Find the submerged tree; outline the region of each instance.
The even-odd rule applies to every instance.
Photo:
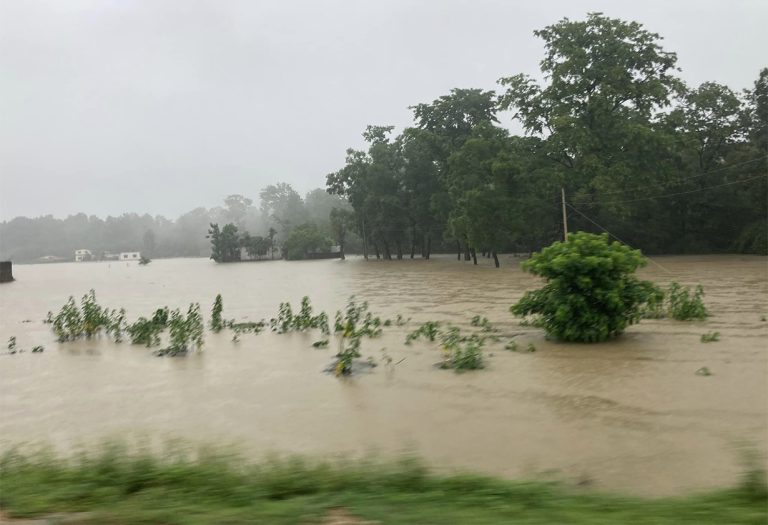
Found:
[[[232,262],[241,260],[240,241],[237,232],[237,227],[232,224],[227,224],[220,230],[218,224],[212,223],[208,232],[208,237],[211,241],[212,251],[210,258],[217,262]]]
[[[549,335],[564,341],[587,342],[603,341],[622,333],[626,327],[639,321],[645,305],[659,296],[659,291],[651,282],[638,280],[633,274],[637,268],[645,265],[646,261],[640,252],[618,242],[610,242],[607,234],[597,235],[584,232],[569,234],[567,241],[554,243],[533,256],[522,266],[525,270],[544,278],[547,282],[543,288],[526,293],[519,302],[511,307],[511,312],[518,316],[534,315]]]
[[[285,258],[291,260],[306,258],[309,253],[326,252],[330,251],[331,242],[313,223],[305,223],[295,228],[288,237],[283,246],[283,250]]]

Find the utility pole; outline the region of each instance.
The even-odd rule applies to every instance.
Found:
[[[565,188],[561,187],[562,210],[563,217],[564,239],[567,243],[568,230],[567,219],[566,206],[564,189]]]

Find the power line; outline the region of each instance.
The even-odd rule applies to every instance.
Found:
[[[679,178],[672,181],[663,182],[637,186],[627,189],[608,192],[601,192],[599,196],[611,195],[627,193],[650,187],[663,187],[675,185],[687,181],[703,177],[707,175],[724,171],[749,164],[760,161],[766,161],[766,159],[762,157],[726,166],[717,169],[711,170],[687,177]],[[583,204],[587,201],[579,203],[579,204]]]
[[[728,186],[732,185],[745,183],[766,177],[766,173],[738,181],[734,181],[692,190],[667,194],[624,200],[619,200],[599,202],[589,202],[585,201],[573,203],[580,205],[594,206],[600,204],[604,205],[609,204],[616,204],[637,202],[690,194]]]
[[[566,202],[566,206],[567,206],[578,213],[583,217],[593,224],[613,237],[620,242],[628,246],[633,247],[628,243],[624,241],[593,220],[582,212],[570,204]],[[672,275],[672,272],[660,264],[655,261],[651,258],[647,256],[646,257],[648,260],[666,272]]]

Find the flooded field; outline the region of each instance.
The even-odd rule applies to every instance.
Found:
[[[234,443],[256,458],[272,452],[340,457],[415,452],[437,467],[467,469],[513,478],[551,478],[644,495],[667,495],[734,484],[743,470],[740,460],[744,450],[757,450],[765,457],[768,434],[768,304],[768,259],[748,256],[709,256],[705,257],[663,257],[642,271],[643,277],[661,283],[703,284],[711,317],[706,322],[644,321],[613,342],[593,345],[560,344],[545,340],[540,330],[523,326],[508,313],[508,307],[539,281],[519,269],[519,260],[505,256],[498,271],[486,261],[477,268],[449,257],[423,261],[282,261],[220,265],[204,259],[158,260],[146,267],[117,262],[15,266],[16,282],[0,286],[0,342],[14,335],[26,353],[0,356],[0,444],[46,440],[62,448],[111,436],[179,437],[196,441]],[[130,321],[162,305],[185,308],[190,302],[200,302],[207,321],[214,296],[222,293],[226,318],[257,320],[274,316],[281,300],[297,305],[303,295],[332,316],[353,295],[369,302],[374,314],[412,318],[408,326],[387,328],[381,338],[363,341],[363,354],[381,364],[370,372],[342,380],[323,372],[336,350],[311,348],[317,334],[244,335],[234,344],[229,333],[206,334],[205,352],[183,358],[156,358],[147,348],[101,339],[59,344],[43,319],[49,310],[57,311],[70,294],[79,297],[94,287],[101,305],[126,308]],[[425,320],[449,321],[463,327],[477,314],[488,317],[504,336],[537,346],[536,353],[507,352],[503,342],[486,347],[487,369],[460,374],[434,368],[441,356],[435,344],[403,345],[406,333]],[[720,341],[704,344],[699,337],[708,331],[720,331]],[[714,374],[704,378],[694,372],[705,366]],[[44,354],[30,354],[30,347],[44,344]],[[385,365],[385,355],[397,365]]]

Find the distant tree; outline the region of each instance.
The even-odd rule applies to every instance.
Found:
[[[145,231],[143,236],[142,249],[143,253],[149,257],[153,257],[155,253],[156,247],[156,237],[155,233],[151,228]]]
[[[226,209],[226,213],[228,221],[240,227],[243,227],[243,221],[249,209],[254,202],[250,199],[238,194],[234,194],[226,197],[224,201]]]
[[[340,258],[345,260],[345,242],[349,228],[354,225],[354,213],[350,210],[337,208],[333,208],[330,213],[330,221],[331,227],[335,241],[338,243],[340,250]]]
[[[310,253],[321,252],[327,252],[330,250],[331,242],[313,223],[306,223],[296,227],[289,235],[283,246],[283,251],[285,258],[290,260],[303,259]]]
[[[273,227],[269,227],[268,233],[267,237],[269,241],[269,248],[270,254],[272,259],[274,259],[274,253],[275,243],[274,239],[277,232]]]
[[[240,240],[239,240],[236,226],[232,224],[227,224],[220,230],[218,224],[212,223],[207,236],[210,240],[212,250],[211,257],[214,261],[224,263],[238,261],[241,259],[240,253]]]
[[[259,236],[252,236],[246,231],[241,238],[240,244],[246,251],[249,258],[253,259],[260,258],[266,255],[270,247],[270,239]]]
[[[266,223],[276,227],[279,238],[284,239],[294,227],[307,221],[307,216],[304,203],[299,194],[289,184],[279,183],[274,185],[270,185],[261,190],[260,195],[262,214]]]

